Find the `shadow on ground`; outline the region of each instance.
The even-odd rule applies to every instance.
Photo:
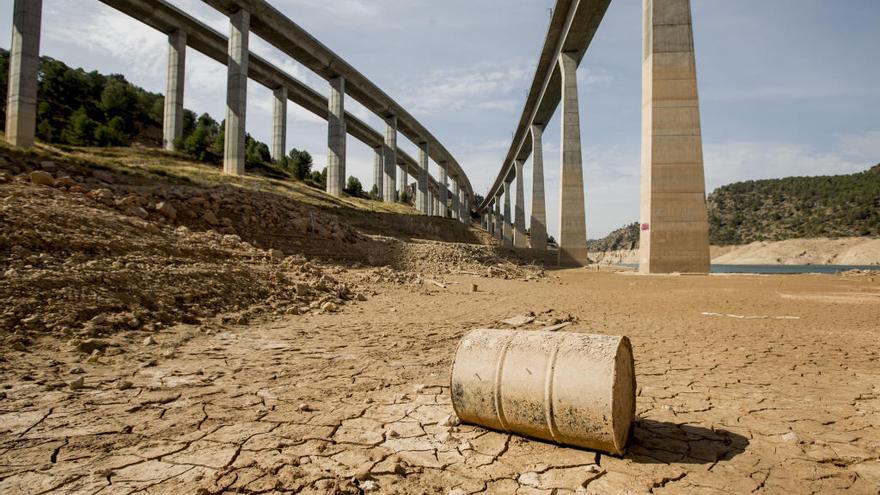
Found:
[[[741,435],[722,429],[710,429],[699,426],[643,419],[638,419],[634,424],[630,444],[626,458],[636,462],[649,464],[658,463],[708,464],[728,460],[743,452],[749,444],[748,439]]]

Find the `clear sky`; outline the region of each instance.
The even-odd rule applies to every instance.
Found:
[[[733,181],[784,176],[850,173],[880,163],[880,28],[880,2],[875,0],[692,0],[708,190]],[[364,73],[428,127],[458,159],[478,193],[484,193],[496,175],[520,115],[542,44],[554,0],[270,0],[272,4]],[[614,0],[579,71],[588,234],[593,239],[638,218],[641,66],[641,0]],[[124,74],[130,81],[152,91],[165,92],[166,37],[95,0],[44,0],[42,53],[87,70]],[[185,105],[198,113],[209,112],[218,120],[224,117],[225,67],[189,49],[187,63]],[[326,162],[326,123],[290,103],[287,144],[310,151],[320,169]],[[545,167],[549,232],[558,235],[559,114],[545,132]],[[248,131],[269,144],[271,127],[271,91],[252,81],[249,85]],[[326,82],[257,38],[251,48],[326,95]],[[349,136],[348,171],[372,188],[372,150]],[[172,0],[174,4],[227,34],[227,20],[198,0]],[[0,1],[0,46],[9,47],[12,0]],[[348,98],[346,107],[381,130],[381,120]],[[416,157],[416,146],[402,138],[398,143]],[[526,164],[526,192],[530,191],[530,164]]]

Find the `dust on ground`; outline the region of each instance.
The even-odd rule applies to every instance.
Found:
[[[589,270],[543,271],[526,259],[508,258],[494,245],[466,246],[443,241],[445,233],[418,235],[418,220],[387,237],[358,224],[367,222],[353,210],[315,209],[317,218],[327,214],[325,236],[315,233],[315,249],[363,250],[376,264],[294,253],[293,236],[270,241],[271,229],[241,222],[219,202],[218,218],[230,218],[235,234],[202,224],[205,209],[191,222],[169,218],[156,208],[162,192],[144,194],[147,216],[131,215],[118,177],[96,189],[83,174],[83,191],[32,183],[28,170],[18,170],[2,183],[4,344],[0,360],[0,493],[545,493],[877,493],[880,488],[880,354],[877,350],[880,288],[874,276],[640,276]],[[556,330],[629,335],[634,347],[638,387],[637,419],[627,455],[618,458],[457,424],[448,396],[449,369],[457,340],[472,327],[514,327],[526,332],[551,326]],[[101,188],[112,190],[114,200],[108,203],[87,194]],[[475,229],[453,235],[481,237]],[[141,302],[154,293],[154,307]]]

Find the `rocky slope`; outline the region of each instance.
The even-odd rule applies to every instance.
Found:
[[[370,211],[363,200],[345,203],[303,186],[304,194],[315,195],[307,201],[294,198],[291,184],[263,178],[232,179],[221,176],[216,169],[183,161],[152,172],[115,163],[109,167],[96,156],[92,162],[51,148],[29,153],[0,147],[0,303],[0,333],[11,332],[13,346],[25,346],[30,334],[50,332],[87,339],[125,330],[153,330],[179,322],[192,323],[220,315],[225,320],[241,322],[256,314],[277,313],[299,314],[337,311],[346,303],[368,297],[375,282],[422,284],[429,278],[466,270],[493,277],[518,278],[543,276],[540,266],[523,266],[528,260],[507,260],[505,252],[493,244],[458,244],[439,241],[464,239],[476,243],[489,239],[455,221],[395,212],[400,205],[379,206],[389,211]],[[198,174],[185,175],[186,168],[197,167]]]

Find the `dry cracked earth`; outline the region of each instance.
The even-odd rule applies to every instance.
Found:
[[[648,277],[573,269],[528,282],[459,275],[443,278],[446,287],[375,284],[376,295],[333,314],[279,316],[242,326],[213,323],[165,328],[146,341],[117,336],[118,353],[89,357],[47,337],[25,352],[4,351],[0,366],[4,388],[0,414],[0,493],[431,493],[454,494],[489,493],[879,493],[880,482],[880,356],[877,345],[880,316],[880,283],[869,277],[798,276]],[[500,326],[501,319],[533,311],[538,319],[523,332],[554,319],[574,320],[564,331],[627,334],[634,344],[638,384],[637,417],[627,455],[618,457],[554,445],[455,423],[448,393],[448,373],[457,340],[470,328]],[[81,378],[82,388],[66,385]]]

